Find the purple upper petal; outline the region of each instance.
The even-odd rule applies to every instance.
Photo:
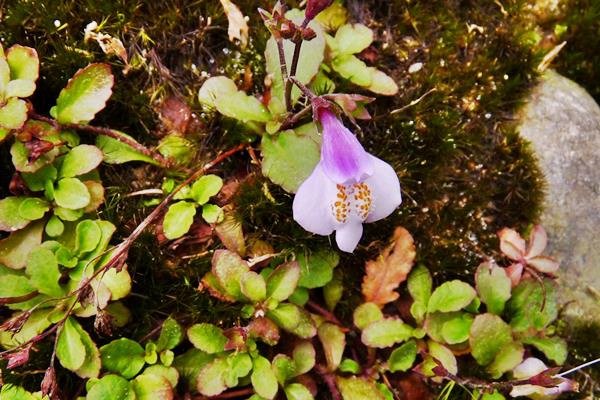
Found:
[[[358,182],[372,174],[373,168],[372,162],[368,154],[357,139],[330,110],[324,109],[319,112],[319,119],[322,125],[323,133],[321,152],[321,161],[324,173],[333,181],[337,183],[343,183]]]
[[[293,218],[307,231],[321,235],[328,235],[332,233],[335,228],[334,221],[330,208],[330,199],[335,198],[336,186],[323,172],[321,163],[319,163],[308,178],[301,184],[294,198],[293,205]]]
[[[365,221],[370,223],[384,218],[391,214],[402,202],[399,179],[393,168],[388,164],[380,159],[369,154],[371,160],[373,165],[373,174],[363,181],[368,185],[371,192],[372,199],[371,208],[368,216]]]

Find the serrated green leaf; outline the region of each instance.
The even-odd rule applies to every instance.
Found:
[[[186,164],[191,161],[195,153],[195,147],[193,143],[187,139],[176,134],[169,134],[162,139],[157,147],[158,151],[165,157],[173,160],[178,164]]]
[[[524,350],[522,345],[517,342],[509,342],[499,350],[491,364],[487,368],[488,373],[495,379],[499,379],[504,373],[513,369],[523,361]]]
[[[156,376],[165,378],[170,384],[174,388],[176,387],[179,380],[179,372],[173,367],[169,367],[162,365],[152,365],[143,370],[142,375]]]
[[[511,317],[510,324],[513,329],[518,332],[526,331],[531,328],[540,331],[544,329],[557,318],[558,313],[555,284],[552,280],[545,278],[543,281],[544,289],[539,282],[533,279],[523,279],[512,291],[512,295],[507,305],[507,314]]]
[[[162,351],[166,349],[170,350],[176,347],[183,340],[185,333],[181,326],[176,320],[169,316],[163,323],[158,341],[157,342],[157,351]]]
[[[209,199],[219,193],[223,185],[223,179],[216,175],[208,174],[210,175],[205,175],[196,180],[191,187],[190,195],[198,204],[202,205],[208,202]]]
[[[54,297],[60,297],[64,295],[66,291],[58,284],[61,277],[57,260],[53,252],[47,249],[41,247],[32,251],[28,256],[26,270],[27,274],[30,278],[30,283],[41,293]]]
[[[558,365],[562,365],[566,361],[568,354],[566,341],[564,339],[554,336],[556,337],[527,337],[522,340],[524,344],[532,345],[542,352],[550,360],[554,361]]]
[[[33,292],[36,290],[30,283],[28,278],[20,271],[13,270],[1,264],[0,265],[0,282],[3,282],[0,286],[0,298],[19,297]]]
[[[271,273],[267,279],[266,288],[266,293],[267,297],[279,302],[286,300],[291,296],[297,287],[300,276],[300,267],[296,261],[291,261],[293,262],[286,263],[279,266]]]
[[[346,358],[341,361],[341,362],[338,368],[339,371],[356,375],[360,373],[362,369],[361,368],[360,364],[359,364],[355,361],[351,359]]]
[[[336,381],[338,387],[344,400],[386,400],[383,394],[378,389],[374,382],[361,378],[352,376],[348,378],[337,376]]]
[[[189,388],[196,388],[197,383],[197,379],[202,368],[212,361],[214,359],[214,355],[209,354],[197,349],[193,348],[182,354],[176,357],[173,362],[173,365],[187,384]]]
[[[373,322],[364,328],[361,335],[361,341],[366,345],[370,347],[381,348],[385,348],[406,340],[412,336],[413,328],[403,322],[399,319],[391,318],[386,318],[381,320]]]
[[[42,242],[43,226],[43,222],[35,222],[23,229],[11,233],[7,238],[0,240],[0,262],[9,267],[15,269],[23,269],[26,265],[27,258],[32,249],[36,248]]]
[[[106,102],[112,94],[112,87],[114,82],[114,78],[108,65],[96,63],[79,70],[76,73],[69,81],[66,87],[62,89],[57,100],[56,106],[52,108],[51,113],[61,124],[73,123],[86,123],[94,118],[96,114],[106,106]]]
[[[105,345],[100,348],[101,359],[103,368],[111,372],[117,373],[127,379],[131,379],[139,373],[145,364],[144,357],[144,350],[140,344],[128,338],[120,338]]]
[[[10,383],[5,383],[0,389],[0,398],[3,400],[39,400],[39,397],[29,392],[23,388]]]
[[[225,383],[225,376],[228,371],[229,366],[226,359],[222,358],[217,358],[202,367],[197,377],[196,388],[200,393],[206,396],[215,396],[227,389],[227,385]]]
[[[341,361],[346,344],[345,335],[337,325],[326,322],[319,326],[318,331],[318,336],[321,342],[326,358],[328,369],[331,371],[335,371],[338,367]]]
[[[48,309],[40,309],[38,310],[34,310],[22,327],[20,331],[16,332],[4,331],[0,331],[0,344],[5,348],[13,348],[21,344],[26,342],[42,332],[52,324],[48,318]],[[22,317],[23,313],[15,313],[12,317]]]
[[[154,374],[143,374],[138,376],[131,382],[135,395],[135,400],[173,400],[173,388],[167,377]]]
[[[111,268],[102,275],[101,282],[108,289],[110,293],[110,300],[115,301],[126,297],[130,293],[132,284],[131,277],[127,269],[125,268],[121,269],[121,271],[117,271],[115,268]]]
[[[270,363],[267,359],[261,356],[258,356],[253,359],[253,368],[251,378],[252,386],[257,394],[267,399],[273,399],[278,391],[278,383]]]
[[[313,136],[300,135],[292,130],[288,130],[275,135],[264,135],[261,142],[261,152],[263,156],[262,169],[262,173],[275,183],[281,186],[287,191],[292,193],[296,192],[301,183],[307,179],[320,159],[320,143]],[[298,154],[302,154],[302,157],[297,157]]]
[[[86,354],[86,350],[81,338],[79,332],[75,327],[76,321],[70,316],[65,322],[61,329],[57,340],[56,351],[56,355],[62,366],[69,370],[74,371],[78,370],[84,363]]]
[[[20,129],[24,124],[27,119],[27,105],[25,101],[15,97],[10,97],[6,102],[0,109],[0,126],[6,129]]]
[[[323,296],[328,309],[331,311],[333,311],[338,303],[341,299],[344,291],[344,286],[340,274],[334,273],[333,279],[323,287]]]
[[[353,316],[353,321],[355,325],[361,330],[365,329],[369,325],[372,323],[383,319],[383,314],[380,308],[374,303],[368,303],[370,302],[359,305],[354,311]]]
[[[249,270],[248,264],[238,255],[228,250],[216,250],[213,256],[212,263],[212,272],[217,279],[218,282],[228,295],[236,299],[243,299],[239,281],[240,281],[242,275]]]
[[[157,161],[151,157],[136,150],[132,147],[121,141],[104,135],[99,135],[96,140],[96,146],[101,149],[104,155],[104,162],[111,164],[120,164],[132,161],[140,161],[155,165],[158,165]],[[121,132],[116,132],[120,135],[130,141],[137,142],[129,136]]]
[[[61,207],[72,210],[77,210],[85,207],[91,202],[91,196],[86,186],[77,178],[64,178],[59,180],[54,190],[54,201]]]
[[[99,374],[101,365],[100,354],[98,348],[89,335],[81,326],[78,322],[73,319],[73,327],[78,333],[81,341],[85,348],[85,358],[83,364],[75,372],[80,378],[96,378]],[[72,320],[72,317],[68,318]]]
[[[354,54],[359,53],[368,47],[373,42],[373,31],[363,24],[346,24],[338,29],[335,36],[336,44],[336,49],[338,54]]]
[[[31,96],[35,92],[36,86],[34,81],[23,79],[14,79],[9,82],[6,86],[5,94],[6,98],[13,97],[25,98]]]
[[[196,211],[196,205],[193,203],[185,201],[181,201],[170,205],[165,215],[163,222],[163,231],[167,239],[171,240],[176,239],[186,234],[189,230],[193,222]]]
[[[273,359],[272,363],[272,367],[275,375],[279,384],[283,386],[290,379],[297,375],[295,366],[294,362],[291,358],[286,355],[282,354],[277,354]]]
[[[75,177],[90,172],[99,166],[102,161],[104,156],[102,152],[98,147],[84,144],[72,148],[65,156],[60,167],[59,175],[61,178],[68,177],[66,178]]]
[[[489,313],[477,315],[470,328],[469,343],[471,348],[471,352],[473,356],[480,365],[486,365],[490,364],[501,349],[506,345],[512,341],[512,334],[510,326],[499,317]]]
[[[434,290],[428,302],[428,311],[429,313],[437,311],[448,312],[457,311],[469,305],[476,296],[475,290],[467,283],[457,280],[452,280],[444,283]]]
[[[428,269],[424,265],[420,264],[415,268],[413,269],[408,277],[407,284],[408,290],[413,300],[426,304],[428,303],[432,290],[432,278]]]
[[[390,355],[388,362],[388,367],[391,372],[406,371],[410,369],[414,363],[418,351],[416,342],[414,340],[410,340],[394,350]]]
[[[247,271],[241,276],[240,283],[240,287],[242,294],[250,300],[254,302],[261,301],[265,299],[267,290],[266,285],[264,278],[260,275],[253,271]]]
[[[86,397],[86,400],[107,400],[111,399],[128,400],[137,400],[132,386],[130,382],[120,376],[109,374],[103,377],[92,385]]]
[[[6,60],[10,68],[11,79],[21,79],[35,82],[38,78],[39,74],[39,59],[36,50],[32,48],[19,45],[14,45],[6,52]]]
[[[458,373],[457,361],[452,351],[445,346],[434,341],[429,340],[428,345],[429,355],[435,359],[450,373],[454,375]]]
[[[494,314],[499,315],[503,312],[505,303],[511,296],[511,281],[503,269],[491,263],[482,263],[478,268],[475,275],[476,288],[481,300],[487,307],[487,311]]]
[[[329,250],[320,250],[309,254],[304,253],[297,254],[297,260],[301,269],[300,279],[297,285],[311,289],[324,286],[332,279],[334,268],[339,264],[339,256],[336,252]]]
[[[212,354],[222,352],[228,340],[226,336],[223,333],[221,329],[214,325],[207,323],[202,323],[200,324],[196,324],[188,329],[187,334],[189,341],[197,348],[207,353]]]
[[[281,328],[302,338],[310,338],[316,335],[317,330],[313,320],[305,310],[293,304],[287,303],[282,303],[276,309],[268,311],[267,317],[277,324]]]

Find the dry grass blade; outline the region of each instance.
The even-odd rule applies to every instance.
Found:
[[[399,295],[395,290],[407,277],[413,266],[416,253],[413,238],[407,230],[399,226],[394,232],[392,244],[383,251],[376,260],[367,261],[366,266],[366,274],[363,280],[362,287],[362,292],[366,302],[372,302],[381,306],[397,299]]]
[[[230,42],[236,39],[240,40],[240,45],[243,50],[246,46],[248,41],[248,26],[245,17],[236,5],[229,0],[220,0],[228,20],[228,33]]]

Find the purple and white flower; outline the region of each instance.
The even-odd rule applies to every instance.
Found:
[[[319,235],[328,235],[336,230],[336,242],[342,251],[351,252],[355,249],[362,235],[363,229],[362,224],[377,221],[390,215],[401,203],[400,183],[397,174],[390,165],[365,151],[358,140],[328,108],[319,108],[316,113],[322,127],[322,136],[321,159],[311,174],[298,189],[293,204],[294,219],[306,230]]]
[[[510,393],[510,397],[527,397],[535,400],[554,399],[564,392],[577,391],[577,386],[576,382],[557,376],[552,376],[544,377],[544,379],[536,378],[545,373],[551,371],[542,361],[533,357],[531,357],[524,360],[523,362],[513,369],[513,378],[517,380],[532,380],[534,382],[514,385]],[[534,384],[536,381],[548,381],[548,379],[552,379],[552,383],[548,382],[544,382],[544,385]]]

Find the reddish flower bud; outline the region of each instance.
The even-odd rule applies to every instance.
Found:
[[[332,4],[333,0],[308,0],[307,5],[305,11],[305,16],[306,20],[311,20],[315,18],[319,13]]]

